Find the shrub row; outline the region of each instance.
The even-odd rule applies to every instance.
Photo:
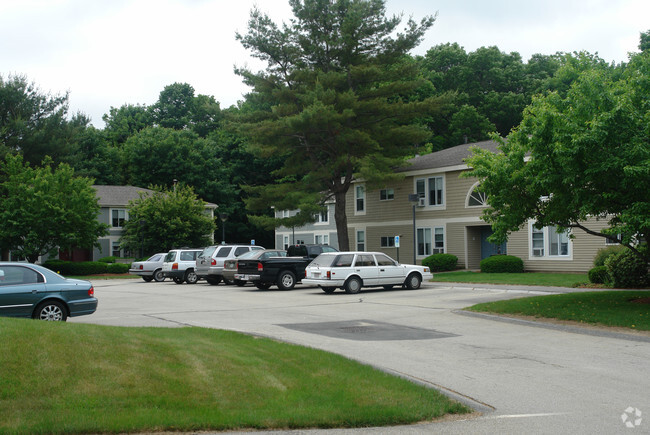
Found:
[[[75,262],[59,260],[48,260],[42,265],[45,267],[64,276],[69,275],[77,275],[82,276],[100,274],[104,273],[123,274],[128,272],[130,265],[117,263],[108,263],[99,261],[95,262]]]
[[[483,259],[480,263],[480,270],[484,273],[523,273],[524,269],[524,265],[523,260],[517,257],[508,255],[496,255]]]
[[[458,258],[454,255],[450,254],[438,253],[425,258],[422,262],[422,265],[429,267],[432,272],[452,271],[457,267]]]
[[[614,246],[599,250],[594,260],[594,267],[589,272],[589,279],[591,283],[604,284],[617,288],[645,288],[650,286],[650,271],[646,262],[632,251],[622,246]],[[647,244],[639,247],[640,251],[647,251]]]

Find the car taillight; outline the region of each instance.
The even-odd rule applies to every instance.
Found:
[[[257,267],[258,272],[264,271],[263,270],[263,264],[260,262],[258,262]]]
[[[91,286],[89,290],[88,291],[88,295],[89,297],[93,297],[94,295],[94,287]]]
[[[327,279],[331,279],[331,271],[327,271],[327,275],[326,273]]]
[[[214,266],[216,266],[217,262],[216,263],[216,259],[212,259],[211,261],[211,265]]]
[[[172,268],[172,270],[178,270],[178,263],[173,263]]]
[[[143,270],[143,265],[140,265],[139,268],[141,270]]]

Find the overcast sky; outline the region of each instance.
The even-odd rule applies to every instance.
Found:
[[[291,15],[287,0],[0,0],[0,75],[5,78],[10,74],[24,75],[45,93],[60,94],[70,91],[70,113],[80,111],[91,117],[94,125],[103,127],[102,115],[124,104],[153,104],[164,87],[175,82],[190,83],[198,94],[213,95],[223,108],[236,103],[248,89],[233,72],[233,67],[246,65],[261,69],[235,39],[235,31],[245,32],[250,9],[256,4],[277,22],[286,21]],[[386,0],[388,13],[420,18],[438,13],[436,22],[414,54],[424,54],[429,48],[442,43],[457,42],[469,52],[483,46],[495,45],[505,52],[518,51],[526,62],[535,53],[549,54],[585,50],[599,55],[609,62],[626,62],[628,53],[637,51],[640,33],[650,29],[650,0]]]

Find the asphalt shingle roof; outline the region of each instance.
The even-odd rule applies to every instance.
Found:
[[[154,193],[149,189],[131,186],[96,185],[93,186],[97,192],[98,201],[99,205],[104,207],[111,206],[124,206],[128,205],[129,201],[134,200],[139,198],[139,192],[144,192],[148,194]]]
[[[497,146],[497,142],[489,140],[480,142],[459,145],[454,147],[424,155],[415,157],[409,160],[410,165],[398,169],[398,172],[414,171],[440,168],[465,164],[464,159],[470,156],[471,152],[470,147],[477,147],[494,152],[498,152]]]

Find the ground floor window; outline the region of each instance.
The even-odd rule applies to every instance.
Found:
[[[566,257],[570,256],[570,239],[568,231],[559,231],[556,226],[549,226],[538,229],[531,225],[530,240],[532,257]]]
[[[417,256],[427,256],[438,253],[444,253],[444,227],[435,227],[433,228],[421,228],[417,230]]]
[[[321,244],[328,245],[329,243],[329,235],[315,235],[315,243],[317,244]]]
[[[365,251],[365,231],[363,230],[357,230],[356,235],[357,243],[356,243],[358,252],[359,251]]]
[[[394,247],[395,245],[395,237],[393,236],[382,236],[381,239],[380,244],[381,242],[381,247]]]
[[[121,257],[121,251],[119,242],[114,241],[113,243],[112,241],[112,254],[110,255],[117,257]]]

